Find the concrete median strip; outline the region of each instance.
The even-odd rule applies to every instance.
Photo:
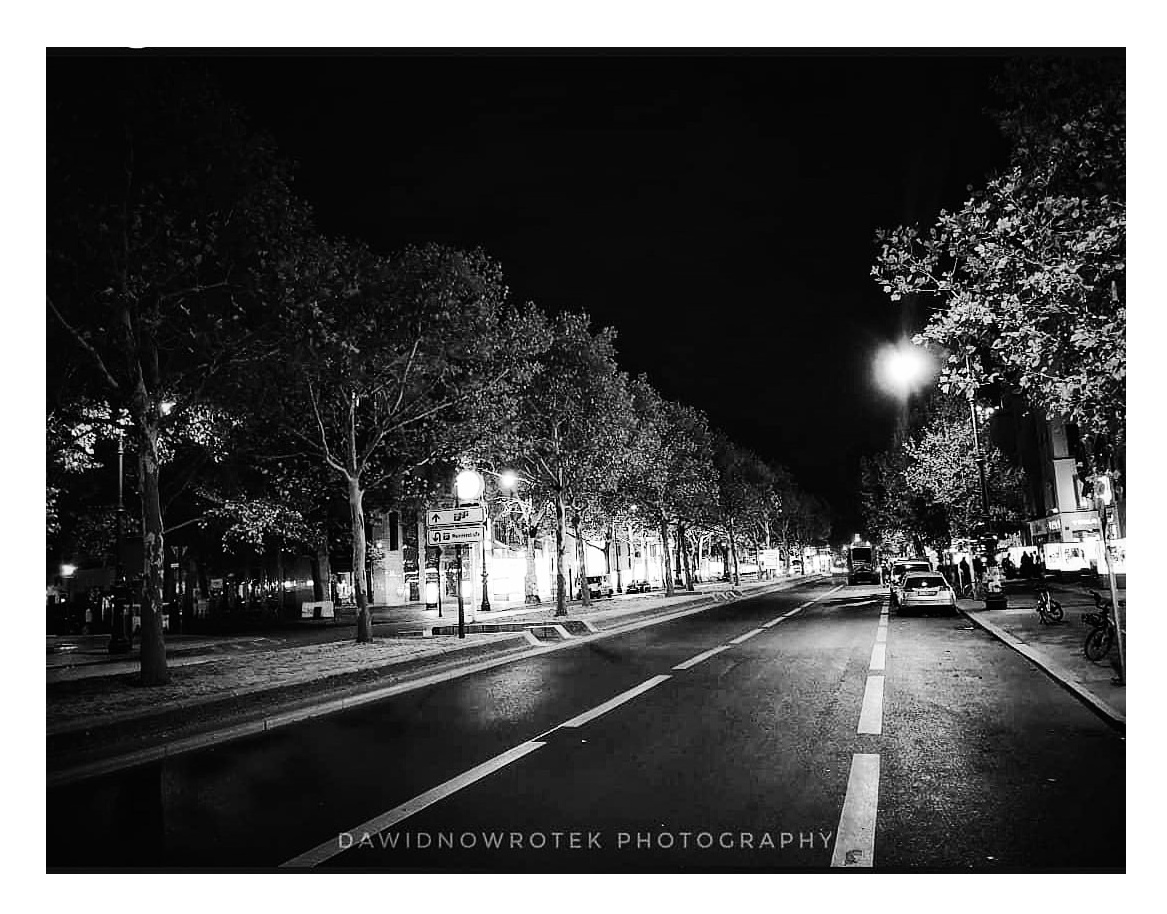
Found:
[[[978,614],[959,607],[959,611],[972,623],[993,636],[1032,662],[1049,676],[1074,694],[1081,700],[1114,725],[1125,729],[1125,714],[1087,688],[1070,670]]]

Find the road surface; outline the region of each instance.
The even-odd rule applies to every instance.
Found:
[[[49,868],[266,868],[284,865],[367,869],[508,871],[846,868],[980,870],[1123,868],[1125,742],[1119,734],[1022,657],[958,617],[888,617],[885,590],[872,586],[843,587],[837,578],[757,597],[431,685],[363,707],[48,792]]]

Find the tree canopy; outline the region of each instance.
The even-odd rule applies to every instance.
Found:
[[[961,392],[1001,384],[1048,413],[1060,413],[1088,433],[1121,445],[1125,441],[1126,325],[1125,262],[1125,78],[1122,58],[1030,58],[1011,67],[1001,86],[1007,106],[996,115],[1013,148],[1007,170],[991,178],[955,212],[942,211],[933,227],[902,226],[877,232],[878,256],[871,273],[894,302],[912,294],[937,302],[917,342],[934,345],[948,354],[941,385]]]

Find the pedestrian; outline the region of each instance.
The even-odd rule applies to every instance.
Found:
[[[1030,552],[1026,551],[1022,553],[1020,561],[1020,568],[1021,576],[1026,579],[1030,579],[1033,575],[1033,559]]]
[[[980,556],[978,555],[973,557],[973,572],[976,580],[979,581],[982,579],[984,567],[984,563]]]
[[[966,557],[962,557],[959,567],[960,579],[960,584],[962,589],[967,579],[971,584],[971,571]]]

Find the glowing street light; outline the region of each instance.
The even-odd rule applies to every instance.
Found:
[[[482,476],[474,470],[465,469],[459,472],[455,480],[455,489],[457,497],[460,502],[476,502],[480,499],[484,489],[484,481]]]
[[[921,347],[905,343],[895,346],[889,346],[880,351],[876,358],[875,368],[876,380],[884,390],[898,397],[905,398],[930,380],[935,371],[935,364],[929,353]]]

